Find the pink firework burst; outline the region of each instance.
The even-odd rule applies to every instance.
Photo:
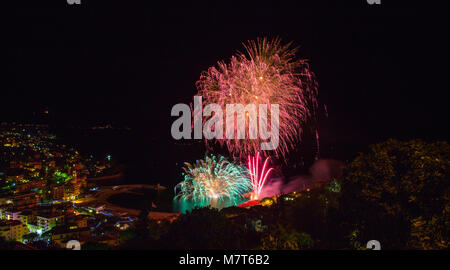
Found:
[[[244,45],[246,53],[237,52],[228,63],[222,61],[202,73],[196,84],[198,91],[197,96],[202,96],[204,104],[219,104],[224,112],[227,104],[255,104],[258,109],[260,104],[265,104],[269,109],[272,104],[279,104],[279,146],[270,152],[262,151],[266,156],[271,155],[278,157],[284,157],[301,138],[301,134],[308,119],[315,119],[317,106],[317,83],[314,75],[310,70],[307,60],[295,58],[296,48],[291,48],[291,43],[281,45],[280,39],[268,40],[264,38],[251,41]],[[229,152],[235,157],[243,158],[249,155],[254,155],[261,150],[261,143],[268,142],[259,135],[259,125],[249,125],[248,115],[236,116],[236,121],[244,124],[246,131],[246,136],[243,140],[235,138],[231,139],[223,138],[212,141],[226,146]],[[267,123],[270,129],[275,128],[270,126],[270,108],[267,114],[256,116]],[[249,138],[250,131],[258,134],[257,139]],[[224,133],[226,130],[226,123],[224,118]],[[205,140],[206,145],[210,145],[210,141]],[[203,123],[209,119],[205,117]]]
[[[261,192],[263,187],[267,180],[268,176],[273,169],[274,168],[267,168],[267,164],[269,160],[269,157],[266,158],[263,164],[262,170],[260,171],[259,172],[260,155],[259,151],[256,156],[257,157],[252,157],[248,156],[248,167],[250,171],[250,175],[251,183],[253,187],[253,191],[251,195],[251,199],[254,200],[258,200],[260,197]]]

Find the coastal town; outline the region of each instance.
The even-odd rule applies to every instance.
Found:
[[[119,233],[130,228],[140,211],[115,206],[107,202],[107,198],[114,193],[127,192],[133,192],[140,188],[154,189],[162,189],[162,186],[131,185],[122,187],[116,186],[99,186],[99,182],[109,177],[104,172],[111,168],[111,156],[96,160],[91,157],[83,157],[74,149],[63,144],[58,144],[56,138],[49,133],[47,125],[31,124],[11,124],[1,123],[0,128],[1,157],[0,178],[0,237],[7,241],[15,241],[19,249],[66,248],[66,243],[70,240],[75,239],[83,244],[91,242],[100,243],[110,247],[117,247],[120,243]],[[151,215],[158,219],[174,219],[174,214],[155,213]]]

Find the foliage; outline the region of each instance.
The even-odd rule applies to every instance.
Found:
[[[67,182],[72,179],[72,176],[71,176],[64,172],[63,172],[58,171],[54,172],[52,179],[54,182],[58,184]]]
[[[35,240],[39,235],[36,233],[30,233],[23,236],[23,238],[24,241],[29,241],[31,242]]]
[[[222,213],[213,208],[195,208],[194,210],[184,215],[182,215],[175,221],[171,224],[169,231],[163,237],[161,243],[165,243],[167,248],[186,249],[238,249],[243,248],[244,242],[243,243],[244,228],[234,223]]]
[[[391,139],[385,142],[371,146],[371,151],[366,154],[360,154],[349,165],[344,173],[344,191],[345,195],[342,202],[346,210],[346,215],[348,222],[356,225],[366,237],[383,238],[386,247],[393,248],[432,249],[449,248],[448,238],[449,234],[448,229],[450,201],[449,177],[450,159],[450,146],[445,142],[427,143],[420,140],[412,140],[405,143]]]
[[[288,226],[284,226],[279,223],[270,228],[267,232],[261,239],[261,244],[260,248],[264,250],[293,250],[308,249],[314,246],[314,242],[308,234],[303,232],[299,232],[293,229]]]
[[[119,234],[119,242],[122,244],[126,243],[136,237],[136,233],[131,230],[126,230],[124,231],[120,231]]]
[[[144,240],[148,239],[150,235],[149,226],[149,219],[148,217],[150,212],[151,206],[151,202],[149,201],[145,201],[142,209],[138,217],[135,228],[135,231],[137,238]]]

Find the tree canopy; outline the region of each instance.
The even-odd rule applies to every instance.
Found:
[[[347,215],[352,217],[354,222],[359,218],[362,229],[374,237],[382,237],[383,231],[385,237],[392,238],[386,242],[392,244],[392,248],[406,247],[422,249],[426,248],[431,249],[448,247],[448,237],[450,201],[449,169],[450,165],[450,147],[448,143],[444,142],[427,143],[421,140],[413,140],[405,142],[391,139],[385,142],[371,146],[369,153],[361,153],[349,164],[344,173],[343,183],[345,196],[343,202],[347,211]]]

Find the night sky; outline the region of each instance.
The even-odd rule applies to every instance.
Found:
[[[58,126],[74,124],[87,125],[103,122],[111,122],[132,127],[139,138],[126,146],[130,154],[142,155],[139,151],[161,156],[173,155],[170,149],[164,151],[164,141],[170,141],[170,127],[175,118],[170,118],[170,110],[175,103],[190,103],[196,91],[195,84],[201,72],[220,60],[227,59],[237,50],[243,50],[241,43],[261,36],[280,37],[286,42],[292,41],[299,46],[298,57],[309,59],[311,68],[318,78],[320,103],[327,106],[328,116],[321,115],[319,126],[323,156],[343,159],[354,156],[358,151],[366,151],[369,144],[380,142],[390,137],[399,139],[420,138],[428,140],[448,140],[447,100],[444,94],[449,89],[447,60],[449,52],[445,42],[438,40],[448,33],[440,16],[427,13],[423,7],[412,3],[395,6],[382,0],[382,6],[372,6],[363,1],[337,1],[333,4],[323,1],[307,1],[301,4],[229,4],[205,2],[201,4],[167,2],[163,5],[102,1],[82,1],[81,6],[69,6],[63,0],[51,6],[45,3],[21,4],[12,8],[7,29],[2,38],[7,71],[3,85],[0,120],[33,122],[47,108],[51,124]],[[158,141],[159,148],[155,149],[148,143],[149,139]],[[193,153],[191,158],[202,158]]]

